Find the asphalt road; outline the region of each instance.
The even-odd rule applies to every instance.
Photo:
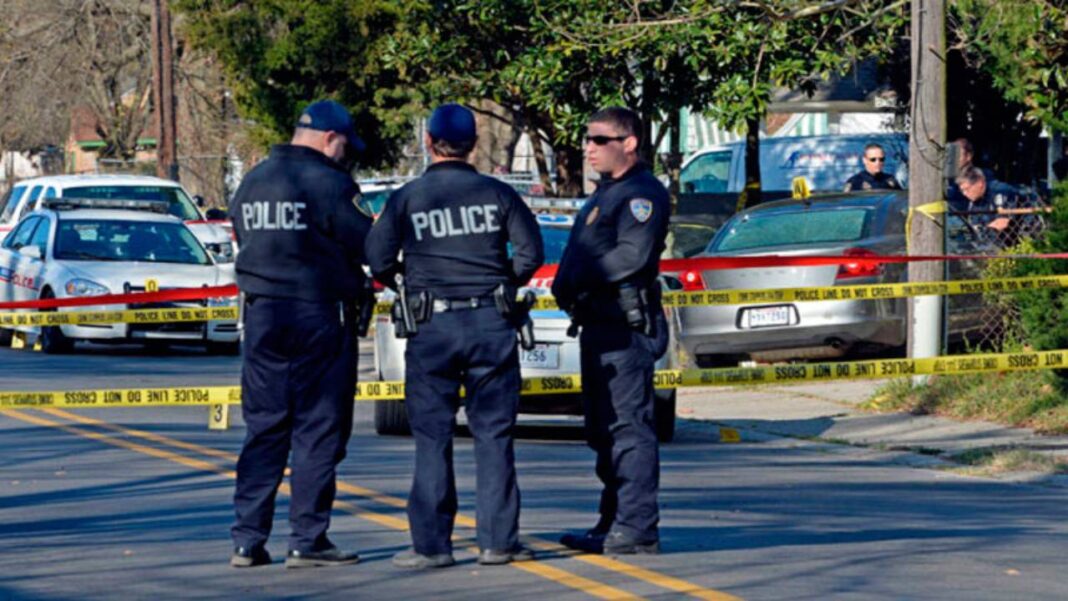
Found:
[[[427,572],[404,572],[391,567],[389,557],[408,545],[403,507],[411,470],[412,441],[372,434],[369,405],[360,404],[348,457],[342,465],[332,537],[341,547],[359,549],[364,561],[356,566],[304,571],[284,571],[287,500],[283,490],[271,548],[276,565],[242,572],[228,567],[233,463],[244,433],[239,421],[227,432],[208,432],[206,408],[150,408],[70,411],[42,410],[0,413],[0,599],[236,599],[551,598],[856,599],[1068,599],[1068,501],[1064,490],[1002,483],[880,462],[867,453],[782,438],[728,445],[717,443],[710,424],[681,421],[678,441],[662,447],[662,555],[622,558],[569,555],[553,543],[563,531],[592,526],[598,490],[592,471],[592,458],[573,427],[527,427],[517,449],[523,504],[522,535],[538,552],[537,561],[492,568],[477,566],[473,552],[474,460],[470,439],[460,438],[455,446],[460,505],[456,568]],[[205,356],[193,349],[146,357],[136,347],[81,349],[77,355],[56,358],[23,351],[0,350],[4,390],[29,390],[237,383],[240,360]]]

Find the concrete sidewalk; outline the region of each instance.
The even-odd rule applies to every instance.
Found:
[[[897,462],[920,467],[953,467],[952,457],[966,451],[984,449],[1020,449],[1068,458],[1068,436],[1041,436],[1028,429],[976,421],[959,421],[943,417],[902,413],[873,413],[860,410],[858,406],[867,401],[884,381],[846,381],[778,386],[691,388],[678,390],[678,416],[691,424],[680,424],[683,433],[690,427],[699,427],[702,421],[738,429],[743,440],[759,440],[768,437],[787,437],[864,448]],[[1068,486],[1068,475],[1028,472],[999,473],[1000,479]]]

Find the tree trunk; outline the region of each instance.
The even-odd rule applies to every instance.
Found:
[[[583,183],[584,168],[583,159],[583,153],[581,149],[568,146],[553,147],[556,159],[557,187],[557,196],[564,198],[576,198],[584,196]]]
[[[745,163],[746,183],[745,188],[739,197],[736,211],[740,211],[749,206],[755,206],[761,202],[762,190],[759,151],[759,126],[760,122],[759,118],[754,117],[747,120]]]
[[[945,54],[945,0],[913,0],[911,11],[911,58],[912,72],[911,129],[909,137],[909,203],[912,214],[908,251],[913,255],[944,255],[943,213],[929,217],[915,210],[919,206],[944,199],[946,184],[943,173],[946,138],[946,66],[942,58]],[[913,358],[935,356],[941,351],[942,325],[942,296],[925,296],[908,299],[908,355]],[[908,265],[908,281],[913,282],[937,281],[944,279],[944,264],[940,262],[917,262]]]
[[[536,124],[532,121],[528,119],[526,131],[530,141],[541,183],[547,196],[554,196],[555,192],[552,183],[551,175],[549,171],[547,158],[545,154],[541,134]]]
[[[681,166],[683,158],[682,147],[681,115],[679,110],[672,110],[669,117],[670,139],[670,148],[665,165],[669,180],[669,191],[672,201],[673,213],[676,207],[680,190],[680,178]]]

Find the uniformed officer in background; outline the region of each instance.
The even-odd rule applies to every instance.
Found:
[[[871,143],[866,145],[863,151],[863,162],[864,170],[856,174],[847,180],[844,188],[844,192],[878,189],[886,189],[899,190],[903,188],[894,177],[884,172],[886,157],[885,151],[879,144]]]
[[[248,568],[272,562],[265,548],[273,520],[276,493],[292,450],[289,552],[285,564],[287,569],[356,563],[359,555],[337,549],[326,536],[336,489],[336,466],[343,459],[352,428],[357,352],[352,335],[352,306],[363,287],[363,246],[372,221],[354,206],[360,191],[344,164],[363,147],[347,110],[335,101],[319,101],[308,106],[300,117],[290,144],[273,146],[269,157],[244,177],[229,210],[240,249],[236,263],[237,284],[244,295],[244,360],[242,370],[242,413],[248,430],[237,466],[235,501],[236,521],[231,530],[235,549],[230,565]]]
[[[405,403],[416,446],[414,477],[407,508],[414,548],[395,555],[393,564],[408,568],[444,567],[454,564],[451,539],[457,506],[452,457],[460,385],[465,388],[464,409],[473,438],[477,470],[477,536],[480,564],[501,564],[532,557],[518,542],[519,491],[515,475],[513,441],[520,388],[515,301],[517,287],[525,285],[544,260],[542,240],[533,214],[509,185],[478,173],[466,160],[477,140],[473,112],[454,103],[436,108],[428,122],[425,143],[433,160],[423,176],[393,193],[367,240],[367,255],[374,277],[399,292],[394,320],[411,327],[406,350]]]
[[[655,430],[653,375],[655,361],[664,354],[667,344],[667,328],[662,308],[658,278],[660,253],[664,250],[670,211],[669,193],[638,156],[643,130],[640,118],[630,109],[611,107],[594,114],[588,124],[585,149],[589,165],[602,175],[595,191],[578,214],[551,290],[560,305],[581,328],[580,341],[582,381],[587,442],[596,453],[596,473],[603,483],[598,524],[583,534],[566,534],[560,541],[568,547],[596,553],[658,553],[658,511],[659,449]]]

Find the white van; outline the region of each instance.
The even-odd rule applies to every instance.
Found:
[[[148,176],[99,174],[48,176],[22,180],[13,186],[6,195],[0,197],[0,238],[7,234],[26,214],[41,207],[43,200],[48,198],[112,199],[165,201],[169,203],[169,213],[181,219],[213,255],[216,261],[221,263],[232,262],[236,254],[236,245],[233,239],[229,221],[224,219],[207,219],[191,196],[177,182]]]
[[[879,133],[875,134],[860,134],[762,138],[759,143],[763,201],[790,197],[793,178],[804,175],[813,191],[841,191],[847,179],[863,169],[863,148],[870,143],[878,143],[885,149],[887,160],[884,171],[894,175],[903,185],[907,185],[908,139],[905,133]],[[680,194],[677,212],[681,214],[733,214],[738,196],[745,187],[745,144],[743,140],[702,150],[693,155],[683,164],[680,175]]]

